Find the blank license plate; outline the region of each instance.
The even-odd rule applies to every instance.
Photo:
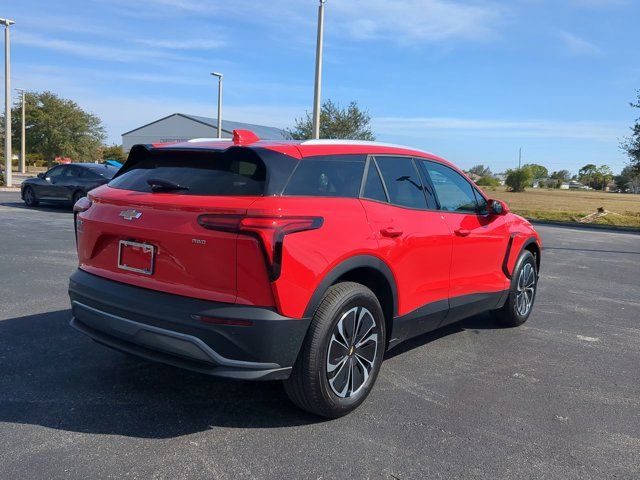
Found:
[[[118,264],[118,268],[129,271],[150,275],[153,274],[155,250],[153,245],[135,242],[121,240],[119,241]]]

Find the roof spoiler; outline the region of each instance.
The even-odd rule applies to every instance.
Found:
[[[246,145],[254,143],[260,141],[260,138],[253,132],[249,130],[243,130],[237,129],[239,130],[233,130],[233,143],[237,145]]]

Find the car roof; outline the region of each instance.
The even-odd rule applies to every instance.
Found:
[[[222,151],[232,147],[243,146],[253,148],[263,148],[279,152],[298,159],[309,157],[325,155],[344,155],[349,154],[376,155],[395,155],[412,156],[433,159],[454,167],[450,162],[429,152],[406,146],[380,142],[353,140],[332,139],[310,140],[260,140],[253,132],[245,131],[234,131],[234,139],[198,138],[183,142],[153,144],[147,147],[152,149],[183,150],[205,150]]]

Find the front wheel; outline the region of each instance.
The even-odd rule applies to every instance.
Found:
[[[33,188],[28,186],[29,187],[26,187],[23,193],[23,199],[26,206],[30,207],[34,207],[38,205],[39,203],[34,190]]]
[[[522,325],[528,318],[532,310],[536,294],[538,279],[537,266],[535,258],[530,251],[526,250],[520,255],[513,272],[508,298],[503,307],[493,312],[497,320],[503,325],[512,327]]]
[[[382,309],[378,300],[371,290],[360,284],[351,282],[344,282],[332,286],[325,295],[313,318],[304,344],[289,379],[284,382],[285,390],[291,400],[302,409],[323,417],[334,418],[345,415],[355,409],[366,399],[374,384],[381,366],[385,348],[385,324]]]

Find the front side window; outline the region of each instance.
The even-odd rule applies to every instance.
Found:
[[[430,178],[436,192],[440,205],[441,210],[453,212],[468,213],[478,213],[478,207],[473,187],[464,177],[454,170],[439,163],[425,160],[421,160],[422,164]]]
[[[484,197],[478,190],[479,189],[474,188],[474,191],[476,199],[477,205],[478,213],[483,214],[487,214],[488,212],[488,205],[487,201]]]
[[[364,169],[365,159],[360,156],[344,156],[340,157],[314,157],[302,159],[290,179],[282,194],[293,196],[323,196],[356,198],[359,194]]]
[[[62,165],[51,168],[45,175],[45,177],[50,179],[57,178],[63,174],[68,167],[63,165]]]
[[[427,209],[426,200],[422,183],[417,171],[411,158],[403,157],[380,156],[375,158],[383,178],[389,197],[389,201],[393,204],[406,207]]]
[[[81,171],[81,169],[76,166],[68,166],[65,171],[64,173],[64,177],[69,178],[74,178],[79,176]]]

